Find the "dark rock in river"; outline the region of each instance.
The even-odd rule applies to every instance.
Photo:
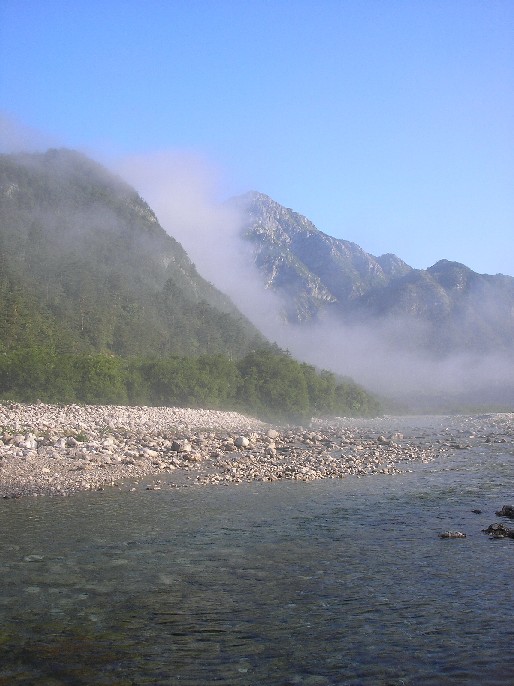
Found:
[[[514,506],[510,505],[504,505],[501,510],[496,512],[497,517],[498,516],[502,516],[514,519]]]
[[[491,538],[514,538],[514,530],[502,524],[495,523],[491,525],[486,529],[483,530],[483,532],[488,533]]]

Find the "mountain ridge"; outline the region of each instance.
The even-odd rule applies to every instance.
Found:
[[[459,351],[484,352],[491,349],[511,352],[514,338],[514,278],[506,275],[481,275],[460,263],[442,259],[426,270],[415,269],[390,252],[376,258],[351,241],[334,238],[321,231],[307,218],[279,204],[264,194],[252,191],[233,200],[242,210],[245,218],[241,235],[252,247],[254,263],[266,287],[282,297],[284,318],[288,323],[300,326],[329,318],[348,324],[404,320],[405,326],[420,325],[422,329],[415,342],[431,354],[444,355]],[[401,327],[394,341],[400,345],[409,344],[409,335],[402,334]]]

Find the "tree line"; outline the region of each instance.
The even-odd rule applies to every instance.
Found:
[[[375,416],[381,411],[378,401],[351,380],[342,379],[331,372],[316,370],[313,366],[296,361],[286,352],[276,349],[265,349],[254,351],[236,361],[220,354],[194,357],[173,356],[153,359],[120,357],[102,353],[82,354],[57,352],[53,348],[37,347],[0,351],[0,400],[26,402],[105,404],[196,407],[242,411],[270,421],[302,421],[314,416]]]

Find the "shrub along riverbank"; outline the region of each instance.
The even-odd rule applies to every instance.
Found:
[[[318,371],[312,366],[298,362],[282,351],[264,350],[253,352],[236,361],[221,355],[151,359],[121,358],[104,354],[63,354],[40,346],[23,350],[11,350],[0,354],[0,399],[27,402],[42,401],[52,403],[115,404],[194,407],[238,410],[272,421],[304,420],[313,416],[333,415],[344,416],[376,416],[381,411],[378,401],[351,380],[342,379],[327,371]]]

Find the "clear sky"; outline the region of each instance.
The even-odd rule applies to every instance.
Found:
[[[220,174],[220,197],[255,189],[309,217],[325,233],[356,242],[373,255],[392,251],[414,267],[424,268],[443,258],[463,262],[478,272],[514,274],[514,1],[508,0],[106,0],[0,0],[0,104],[4,117],[4,151],[14,131],[33,130],[52,143],[78,148],[106,162],[117,157],[167,151],[197,155]]]

